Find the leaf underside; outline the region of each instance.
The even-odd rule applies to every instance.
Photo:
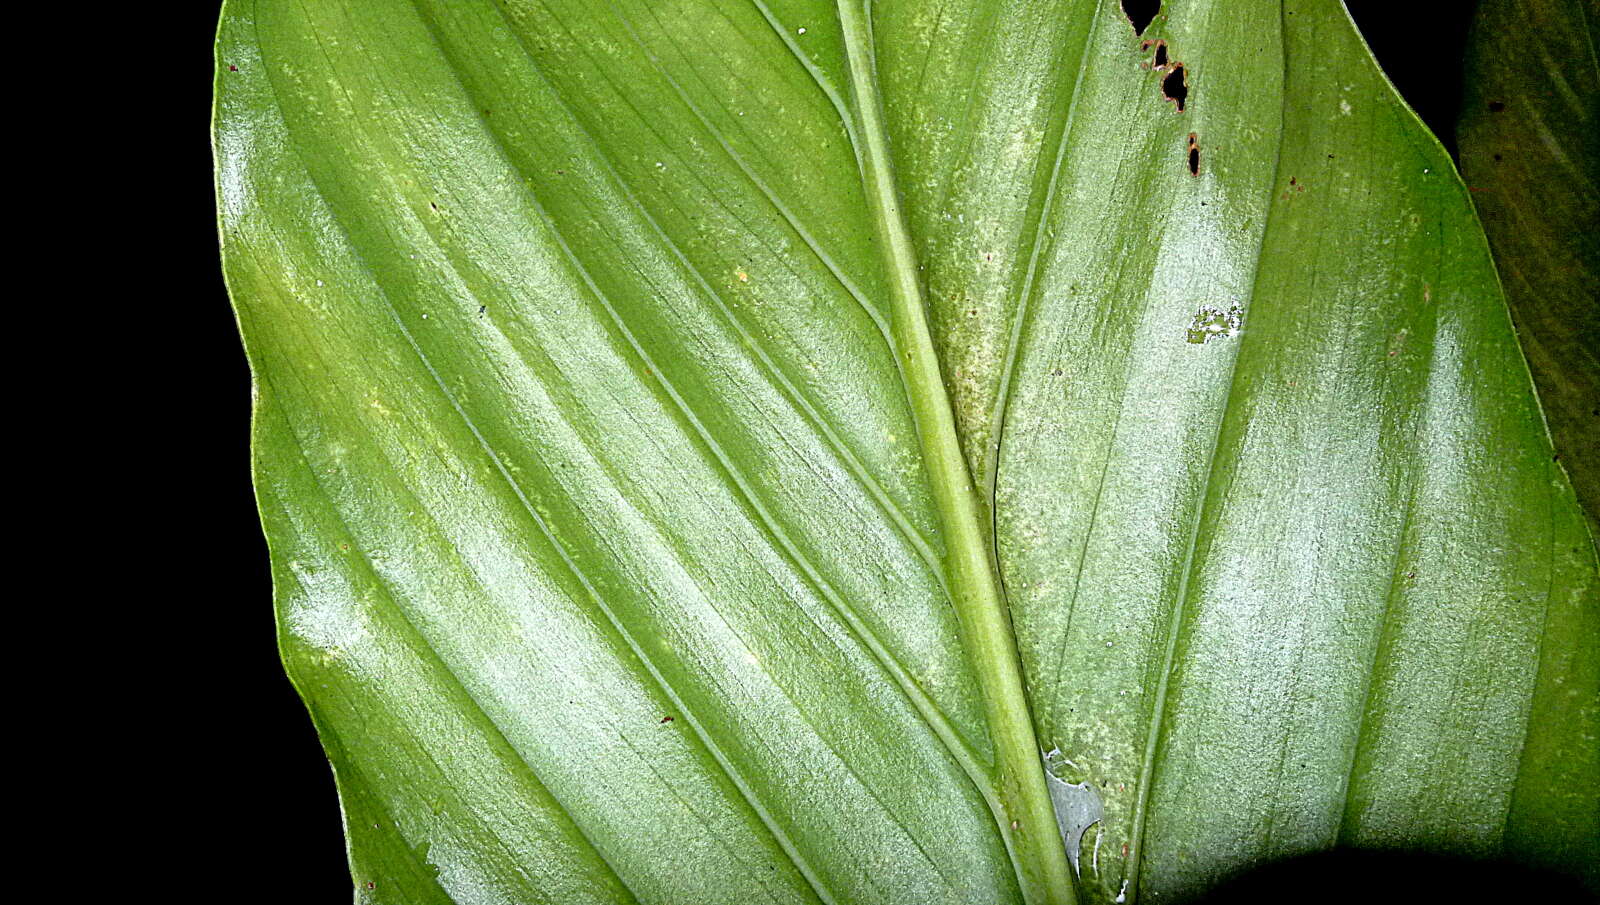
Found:
[[[225,270],[256,379],[254,474],[272,555],[282,651],[336,768],[358,897],[371,902],[1040,902],[1029,859],[1052,846],[1007,825],[1015,803],[997,782],[988,659],[969,653],[946,565],[958,546],[932,489],[915,411],[927,389],[903,377],[892,287],[918,286],[1016,639],[1037,741],[1057,778],[1092,789],[1104,813],[1078,850],[1080,902],[1182,899],[1256,862],[1341,845],[1600,861],[1600,580],[1588,530],[1551,448],[1481,230],[1446,154],[1392,92],[1338,2],[1172,2],[1138,36],[1115,1],[872,3],[876,112],[859,109],[838,9],[820,2],[672,0],[232,0],[219,32],[216,143]],[[917,272],[883,252],[860,162],[875,127],[886,137]]]

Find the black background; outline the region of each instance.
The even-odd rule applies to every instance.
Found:
[[[164,332],[153,358],[163,382],[154,422],[176,441],[162,444],[161,464],[150,471],[163,519],[183,526],[179,552],[198,549],[206,565],[195,581],[163,605],[166,618],[179,622],[183,650],[161,651],[145,665],[168,719],[143,731],[161,766],[144,780],[160,786],[147,803],[169,827],[163,851],[182,859],[184,883],[230,897],[299,903],[349,902],[350,891],[338,806],[330,772],[303,706],[284,675],[276,653],[266,549],[255,513],[248,464],[249,376],[219,270],[208,130],[215,7],[201,4],[163,33],[175,80],[159,101],[173,128],[159,140],[153,172],[164,187],[161,251],[181,286],[182,330]],[[1348,5],[1386,71],[1404,96],[1451,150],[1460,102],[1462,50],[1474,3],[1414,3],[1407,0],[1349,0]],[[1341,856],[1285,866],[1258,879],[1284,898],[1285,886],[1371,888],[1380,901],[1396,896],[1390,864]],[[1472,878],[1456,892],[1477,901],[1494,871],[1448,863],[1406,862],[1406,870],[1426,879],[1435,895]],[[170,538],[143,538],[158,545]]]

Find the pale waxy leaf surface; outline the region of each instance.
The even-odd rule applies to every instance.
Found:
[[[358,899],[381,903],[1166,901],[1192,894],[1255,862],[1343,844],[1482,854],[1594,851],[1580,815],[1596,813],[1598,583],[1593,543],[1550,445],[1480,227],[1446,154],[1392,92],[1337,2],[1173,3],[1138,36],[1115,2],[717,2],[233,0],[219,32],[216,148],[225,269],[256,378],[255,478],[272,554],[283,658],[322,735],[339,784]],[[1041,772],[1096,797],[1071,885]]]

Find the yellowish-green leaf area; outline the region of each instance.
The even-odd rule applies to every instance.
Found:
[[[1447,156],[1393,92],[1336,0],[1172,0],[1139,35],[1114,0],[839,0],[231,0],[218,37],[216,149],[225,270],[256,379],[255,475],[272,556],[283,658],[321,733],[340,787],[357,901],[375,903],[1154,903],[1184,899],[1251,865],[1341,845],[1600,862],[1600,578],[1593,541],[1551,448],[1481,230]],[[1068,849],[1055,826],[1051,792],[1102,818]]]

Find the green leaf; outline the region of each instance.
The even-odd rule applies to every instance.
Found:
[[[1486,0],[1480,5],[1468,47],[1468,81],[1458,130],[1462,172],[1473,192],[1544,407],[1556,448],[1591,519],[1600,518],[1600,232],[1593,227],[1600,219],[1600,65],[1596,52],[1596,28],[1600,26],[1600,7],[1592,0]]]
[[[1550,446],[1479,225],[1446,155],[1387,85],[1340,5],[1329,0],[1173,4],[1138,35],[1114,2],[525,1],[233,0],[219,33],[216,144],[225,269],[256,379],[255,480],[272,553],[283,658],[321,733],[339,783],[358,898],[374,902],[1126,902],[1187,896],[1260,861],[1342,845],[1563,859],[1594,854],[1600,783],[1600,574],[1584,520]]]
[[[1459,131],[1462,170],[1484,224],[1560,460],[1593,524],[1600,518],[1600,233],[1592,226],[1600,220],[1600,64],[1595,52],[1600,12],[1593,0],[1485,0],[1480,7],[1468,47],[1468,79]],[[1541,843],[1522,853],[1536,864],[1581,872],[1593,888],[1600,889],[1600,812],[1586,796],[1542,797],[1532,808],[1548,828]],[[1591,733],[1583,747],[1560,753],[1575,741],[1530,733],[1529,746],[1551,745],[1549,789],[1595,782],[1593,764],[1600,755],[1600,743]],[[1598,636],[1591,630],[1578,637],[1592,645]],[[1516,835],[1517,847],[1537,836]]]

